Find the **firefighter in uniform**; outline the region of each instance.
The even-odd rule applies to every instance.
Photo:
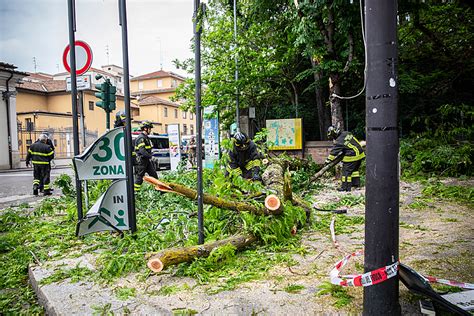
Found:
[[[364,150],[359,142],[351,133],[346,131],[342,132],[340,131],[339,127],[329,126],[327,135],[329,139],[334,140],[334,145],[326,161],[326,164],[331,162],[339,156],[343,154],[342,180],[342,184],[338,191],[351,191],[351,187],[360,187],[360,178],[359,169],[365,156]]]
[[[143,182],[143,178],[146,172],[150,177],[158,178],[155,166],[152,160],[152,143],[148,136],[151,134],[151,129],[153,128],[153,124],[148,121],[143,121],[140,125],[141,133],[135,140],[136,165],[135,170],[135,181],[134,188],[135,192],[139,191]]]
[[[258,181],[261,181],[260,170],[261,163],[260,159],[262,158],[261,154],[258,151],[257,147],[254,142],[249,139],[244,133],[238,132],[233,135],[233,150],[231,150],[229,154],[230,158],[230,162],[226,169],[228,173],[234,172],[240,175],[246,179],[250,179]]]
[[[34,175],[33,186],[33,194],[37,196],[39,188],[42,186],[43,190],[45,196],[51,195],[50,180],[50,173],[51,169],[50,164],[51,161],[54,157],[54,151],[51,146],[47,144],[48,136],[44,134],[41,134],[38,140],[33,144],[32,144],[28,150],[28,153],[26,157],[26,164],[28,168],[32,162],[34,170],[33,175]]]

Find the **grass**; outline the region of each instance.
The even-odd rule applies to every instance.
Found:
[[[347,288],[332,284],[329,282],[324,282],[319,286],[320,290],[319,290],[316,295],[319,296],[326,295],[330,295],[334,300],[333,306],[340,308],[349,305],[352,301],[353,297],[348,294]]]
[[[283,290],[288,293],[294,294],[299,293],[304,289],[305,289],[305,286],[297,284],[288,284]]]

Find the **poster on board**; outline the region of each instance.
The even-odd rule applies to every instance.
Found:
[[[302,150],[302,118],[297,118],[295,119],[284,119],[266,120],[266,127],[268,131],[268,141],[272,142],[273,146],[269,150]]]
[[[215,161],[219,159],[219,124],[218,119],[216,114],[213,114],[213,107],[206,107],[204,110],[204,145],[205,153],[204,168],[213,168]]]
[[[180,143],[181,145],[180,138],[180,133],[179,124],[169,124],[167,130],[169,140],[170,160],[171,170],[174,171],[177,169],[178,165],[181,160]]]

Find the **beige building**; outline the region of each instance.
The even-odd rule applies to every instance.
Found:
[[[26,158],[27,149],[38,137],[42,132],[47,131],[56,147],[56,157],[73,157],[73,134],[71,93],[66,90],[66,80],[53,79],[53,76],[45,74],[29,74],[17,88],[17,105],[16,110],[17,116],[16,120],[18,128],[18,141],[21,160]],[[106,114],[104,110],[96,106],[97,99],[94,94],[93,85],[91,89],[80,91],[78,105],[83,104],[84,119],[79,121],[78,125],[80,132],[80,147],[84,148],[83,139],[87,147],[100,135],[106,131]],[[124,109],[123,95],[117,95],[117,110]],[[138,107],[132,104],[132,115],[138,116]],[[110,114],[110,123],[112,128],[115,117],[115,112]],[[78,107],[78,115],[82,113],[80,105]]]
[[[154,132],[159,133],[167,133],[167,126],[170,124],[180,124],[180,135],[191,135],[195,134],[196,121],[195,116],[192,112],[181,110],[178,103],[170,101],[170,98],[175,95],[176,88],[180,83],[184,82],[185,78],[175,73],[160,70],[154,72],[138,76],[131,79],[130,89],[132,95],[137,99],[136,103],[140,109],[140,113],[139,117],[134,117],[134,121],[149,120],[153,122],[155,126]]]

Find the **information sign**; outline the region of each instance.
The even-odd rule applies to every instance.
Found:
[[[273,150],[302,150],[302,121],[299,117],[295,119],[288,119],[266,120],[266,127],[268,131],[268,135],[267,139],[274,144],[270,149]]]
[[[217,117],[213,116],[213,107],[206,107],[204,110],[204,139],[205,159],[204,168],[213,168],[215,161],[219,159],[219,123]]]
[[[107,132],[86,149],[83,154],[74,157],[73,162],[76,174],[79,180],[121,179],[126,179],[125,169],[124,132],[124,127],[118,127]]]
[[[96,202],[81,221],[78,222],[76,229],[76,235],[79,236],[95,232],[113,230],[118,231],[129,230],[129,222],[127,208],[127,193],[126,180],[115,180],[107,190]]]
[[[77,86],[76,84],[77,90],[87,90],[91,89],[91,82],[90,75],[84,75],[82,76],[77,76],[76,78]],[[66,91],[71,91],[71,77],[67,77],[66,80]]]

